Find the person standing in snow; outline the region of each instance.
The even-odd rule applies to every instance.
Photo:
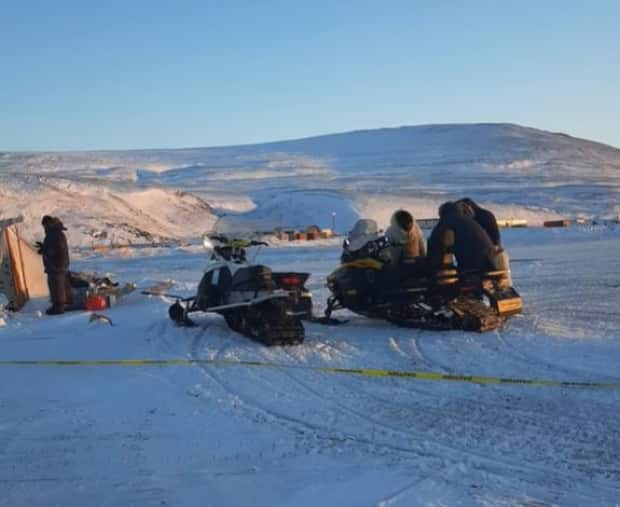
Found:
[[[63,314],[65,309],[65,304],[71,304],[71,289],[69,279],[69,254],[67,240],[64,232],[66,229],[63,224],[58,218],[47,215],[42,218],[42,225],[45,231],[45,237],[43,242],[38,244],[40,253],[42,254],[44,267],[47,277],[50,296],[52,306],[46,310],[46,314],[51,315]]]
[[[428,242],[428,259],[433,269],[441,269],[444,262],[444,255],[449,252],[454,254],[459,272],[474,271],[486,271],[493,267],[493,258],[496,248],[485,230],[455,202],[446,202],[439,209],[440,220],[433,230]]]
[[[389,226],[385,234],[390,244],[388,251],[389,256],[392,263],[397,264],[405,260],[419,257],[423,257],[426,255],[423,235],[412,214],[405,210],[399,209],[393,213]]]

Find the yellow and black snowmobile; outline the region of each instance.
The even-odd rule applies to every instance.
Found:
[[[443,265],[439,270],[431,269],[425,256],[391,264],[382,253],[389,245],[385,237],[369,240],[361,249],[353,253],[345,249],[340,266],[327,277],[327,284],[331,294],[328,300],[324,322],[333,322],[332,312],[345,308],[355,313],[372,318],[384,319],[403,327],[440,330],[458,329],[483,332],[499,328],[509,316],[520,313],[522,309],[522,301],[516,290],[512,287],[508,268],[485,272],[460,272],[456,269],[452,254],[445,255]]]

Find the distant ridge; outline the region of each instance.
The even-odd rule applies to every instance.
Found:
[[[90,241],[91,231],[107,230],[128,240],[145,236],[173,238],[195,236],[222,214],[235,214],[235,223],[280,224],[294,215],[301,225],[312,223],[330,224],[332,217],[326,209],[337,210],[341,225],[346,228],[359,214],[378,217],[384,222],[392,206],[405,206],[421,216],[434,216],[439,202],[465,195],[481,201],[506,216],[530,217],[532,222],[556,216],[616,217],[620,210],[620,149],[593,141],[508,123],[422,125],[360,130],[259,144],[200,148],[81,152],[0,153],[0,193],[5,211],[17,210],[28,196],[37,193],[39,202],[56,203],[63,196],[62,212],[75,217],[74,230],[79,226],[84,243]],[[36,220],[42,207],[29,200],[24,212]],[[84,205],[83,195],[100,196],[99,209]],[[145,191],[153,189],[182,190],[186,195]],[[48,176],[59,183],[50,188]]]
[[[68,156],[86,153],[101,154],[171,152],[177,151],[182,152],[201,151],[206,149],[215,150],[271,148],[275,146],[285,145],[323,142],[327,140],[353,136],[358,137],[364,137],[370,135],[388,136],[404,132],[411,133],[438,133],[444,131],[465,129],[482,131],[486,129],[500,131],[513,132],[518,131],[527,132],[535,136],[557,136],[569,139],[574,141],[587,143],[620,151],[620,148],[594,140],[582,138],[565,133],[544,130],[533,127],[510,123],[478,122],[480,123],[461,123],[427,124],[357,129],[346,131],[322,134],[317,134],[294,138],[272,141],[247,143],[227,145],[212,145],[179,147],[165,148],[140,148],[124,150],[112,149],[56,151],[0,151],[0,158],[4,155],[20,154],[25,155],[33,155],[45,153],[63,154]]]

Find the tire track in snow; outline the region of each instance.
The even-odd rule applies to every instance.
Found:
[[[378,441],[376,437],[368,438],[353,433],[350,429],[339,430],[337,426],[328,426],[312,423],[296,416],[284,413],[263,402],[257,402],[255,398],[250,399],[235,387],[209,368],[203,366],[204,373],[232,397],[238,399],[242,407],[250,416],[260,414],[262,418],[274,422],[296,434],[304,436],[307,445],[308,434],[314,439],[308,444],[316,446],[316,441],[322,441],[337,445],[348,441],[367,448],[358,449],[367,454],[381,454],[381,449],[410,456],[437,458],[443,457],[450,460],[464,459],[477,467],[485,464],[493,469],[509,470],[511,474],[518,473],[523,476],[525,481],[531,483],[534,477],[541,474],[555,477],[566,489],[579,477],[574,475],[576,471],[565,473],[552,471],[547,465],[531,466],[487,455],[488,451],[473,452],[462,447],[431,439],[420,438],[418,434],[405,431],[399,426],[387,425],[381,421],[371,420],[356,408],[352,408],[332,399],[330,404],[343,414],[363,422],[366,427],[362,432],[368,434],[368,425],[377,434],[377,428],[385,434],[407,442],[404,446]],[[191,348],[192,357],[200,360],[201,348],[206,338],[209,326],[194,337]],[[216,358],[221,357],[235,345],[229,337],[224,345],[220,346],[215,353]],[[440,410],[432,415],[426,427],[432,427],[441,415],[445,419],[445,413]],[[305,390],[309,387],[306,382],[292,375],[292,379]],[[314,397],[324,402],[325,394],[312,388]],[[604,480],[597,484],[606,491],[611,490]],[[614,471],[602,468],[600,472],[608,475]],[[572,462],[562,462],[575,470]],[[290,359],[298,359],[287,353]],[[255,343],[249,342],[252,346],[256,347]],[[248,351],[246,346],[241,350]],[[277,387],[282,385],[277,381]]]
[[[527,353],[513,345],[512,340],[504,338],[504,331],[498,330],[495,335],[499,344],[502,346],[501,352],[507,357],[533,367],[537,366],[548,371],[544,375],[548,377],[550,373],[562,373],[571,381],[588,382],[593,381],[592,377],[584,377],[585,371],[566,367],[545,360]],[[620,382],[619,378],[603,374],[596,374],[595,382]]]
[[[333,397],[327,395],[325,391],[318,391],[288,371],[282,371],[286,376],[300,385],[317,399],[323,402],[327,399],[340,411],[352,416],[362,422],[383,429],[385,434],[400,435],[410,444],[414,442],[427,451],[433,448],[440,447],[444,456],[446,450],[453,454],[459,454],[467,456],[468,458],[481,459],[485,462],[490,462],[499,465],[528,470],[533,470],[537,473],[541,473],[544,469],[544,474],[555,474],[558,479],[568,484],[575,480],[570,474],[565,474],[553,471],[545,466],[539,467],[525,466],[521,463],[516,463],[509,460],[488,457],[488,453],[492,454],[492,449],[476,452],[435,439],[424,440],[420,438],[418,434],[405,431],[398,427],[384,423],[344,404]],[[452,414],[447,414],[449,418],[453,418],[455,427],[459,427],[461,421],[459,417]],[[433,427],[437,419],[428,421],[427,427]],[[446,418],[446,411],[437,413],[439,417]],[[608,484],[600,483],[600,487],[609,488]],[[541,427],[538,431],[545,428]],[[372,441],[377,444],[376,440]]]
[[[203,368],[206,375],[218,384],[231,397],[239,399],[250,412],[258,410],[263,412],[269,419],[278,419],[286,425],[303,423],[304,430],[333,432],[333,428],[308,423],[307,421],[274,410],[271,406],[250,401],[237,390],[221,379],[219,375],[214,375],[210,367]],[[396,433],[407,440],[414,436],[411,432],[404,432],[400,426],[388,425],[374,419],[370,419],[356,408],[352,408],[331,397],[331,402],[340,412],[362,421],[371,427],[371,433],[376,433],[378,428],[388,435]],[[455,399],[459,412],[466,411],[471,413],[473,409],[480,409],[481,405],[491,410],[498,407],[492,404],[481,403],[470,400]],[[425,414],[434,416],[435,420],[451,418],[456,426],[461,423],[460,416],[453,414],[446,415],[446,411],[441,407],[434,409],[424,407]],[[192,348],[192,357],[196,359],[200,358],[200,348],[211,326],[201,328],[199,335],[194,337]],[[307,390],[311,391],[315,397],[323,402],[325,397],[325,393],[319,392],[294,375],[287,373],[287,376]],[[218,348],[215,354],[216,358],[222,357],[233,345],[233,341],[229,337],[226,342]],[[385,400],[373,394],[361,393],[367,398],[371,398],[384,404],[389,411],[394,408],[395,403],[385,404]],[[372,439],[364,439],[363,443],[376,446],[385,444]],[[339,436],[334,440],[361,440],[356,437],[345,437]],[[535,421],[530,420],[527,425],[531,429],[532,425],[541,426]],[[297,359],[288,352],[284,352],[294,363]],[[531,417],[532,411],[521,412],[523,416]],[[397,408],[412,408],[401,402]],[[432,427],[433,421],[427,421],[426,428]],[[451,445],[451,449],[458,451],[463,450]],[[427,398],[433,397],[425,393]],[[356,396],[361,395],[358,390]],[[566,418],[560,416],[561,421]],[[350,396],[344,399],[351,400]],[[498,425],[496,429],[502,429]]]
[[[452,396],[453,400],[458,403],[459,407],[472,410],[483,406],[491,409],[496,407],[479,399],[474,400],[460,396]],[[424,387],[416,387],[411,384],[404,388],[398,388],[400,391],[408,393],[413,391],[418,395],[423,396],[428,399],[433,399],[437,396]],[[413,340],[413,348],[415,353],[415,357],[423,359],[427,367],[432,370],[436,368],[437,363],[426,360],[426,357],[420,353],[418,345],[421,333],[419,330]],[[166,335],[165,331],[168,328],[166,320],[162,323],[156,323],[149,326],[149,330],[155,328],[159,329],[158,335]],[[363,394],[378,403],[386,403],[384,398],[369,391]],[[410,402],[397,402],[392,399],[390,406],[399,408],[410,409]],[[424,407],[427,412],[433,412],[438,418],[445,417],[445,412],[441,408],[433,409],[429,407]],[[221,357],[225,351],[231,346],[232,340],[228,339],[225,345],[219,348],[216,353],[216,357]],[[205,335],[212,328],[213,324],[209,324],[201,327],[200,334]],[[296,363],[299,359],[287,350],[286,354],[290,362]],[[213,369],[205,366],[204,371],[213,381],[218,381],[209,373]],[[219,383],[220,387],[226,391],[230,396],[236,396],[235,392],[227,389]],[[199,357],[199,351],[194,350],[190,357],[195,359]],[[344,353],[349,352],[340,347],[336,349]],[[402,351],[402,357],[412,357]],[[523,410],[513,408],[513,410],[523,413]],[[400,343],[401,337],[396,337],[395,339]],[[562,415],[558,415],[559,419],[566,419]],[[568,419],[575,421],[575,416],[572,416]],[[525,411],[525,414],[530,415],[532,411]],[[588,422],[588,418],[583,418],[584,422]],[[540,412],[539,408],[535,412]]]
[[[421,339],[424,335],[424,332],[420,330],[416,330],[415,336],[412,337],[410,344],[412,350],[413,356],[409,355],[407,356],[416,363],[416,359],[422,362],[425,367],[430,371],[437,371],[441,373],[452,374],[454,373],[454,369],[439,360],[431,358],[429,354],[425,352],[421,344]],[[402,338],[396,338],[397,342],[399,345],[399,350],[404,348],[400,345]]]
[[[542,435],[549,423],[542,416],[554,420],[554,424],[561,427],[574,428],[576,423],[581,424],[583,428],[589,428],[594,435],[596,433],[592,428],[592,420],[586,412],[576,412],[572,410],[570,415],[563,414],[559,405],[555,403],[551,404],[536,402],[534,407],[515,408],[511,405],[510,412],[518,416],[518,420],[526,421],[530,431],[537,426]],[[458,409],[459,413],[475,414],[482,406],[489,410],[497,409],[497,405],[486,403],[480,398],[474,400],[458,395],[453,397],[452,392],[460,392],[456,388],[448,392],[442,392],[442,398],[450,398],[449,406]],[[599,399],[590,401],[597,404],[597,413],[603,412],[608,414],[610,420],[617,419],[617,411],[615,406],[602,404]],[[446,419],[445,406],[434,409],[425,408],[425,410],[436,414],[438,418]],[[415,389],[417,395],[432,399],[433,395],[427,390]],[[515,430],[510,427],[512,423],[497,424],[501,421],[501,417],[494,425],[498,428],[503,427],[508,430]],[[390,398],[390,404],[406,409],[406,404]],[[365,393],[381,403],[386,401],[371,393]],[[415,338],[415,342],[419,345],[420,341],[420,332]],[[477,340],[482,345],[486,344],[487,340]],[[434,366],[440,362],[426,362],[430,365]],[[613,445],[613,438],[608,442]],[[575,453],[582,452],[575,448]],[[609,471],[609,466],[602,472]],[[565,369],[566,371],[574,374],[571,370]],[[596,451],[595,445],[591,450]],[[401,345],[399,349],[405,349]]]
[[[266,405],[252,401],[233,388],[218,376],[213,374],[211,369],[206,365],[197,366],[214,382],[230,396],[238,400],[243,407],[250,412],[254,411],[260,414],[267,420],[277,423],[292,432],[303,437],[309,432],[314,439],[334,444],[350,441],[370,449],[365,450],[366,454],[380,454],[386,450],[419,458],[424,457],[439,458],[433,454],[429,456],[428,452],[383,442],[379,442],[324,426],[308,422],[297,417],[285,414]],[[200,359],[200,347],[203,343],[205,335],[201,332],[193,341],[191,350],[192,358]],[[228,344],[216,351],[214,358],[219,358],[223,349],[227,349]]]

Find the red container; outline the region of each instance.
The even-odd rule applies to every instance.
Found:
[[[106,298],[103,296],[98,294],[89,295],[86,299],[85,304],[86,309],[90,311],[96,311],[105,309],[107,307]]]

